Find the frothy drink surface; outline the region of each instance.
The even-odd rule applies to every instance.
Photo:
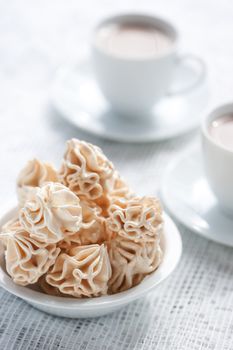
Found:
[[[233,151],[233,114],[231,115],[225,115],[221,117],[218,118],[211,123],[210,128],[210,134],[215,141],[216,142],[220,145],[221,145],[230,150]]]
[[[107,24],[98,30],[96,36],[96,44],[102,49],[106,52],[115,56],[125,58],[137,59],[144,58],[148,58],[158,56],[165,52],[171,47],[172,43],[172,39],[160,29],[153,25],[137,23],[126,23],[122,24]]]

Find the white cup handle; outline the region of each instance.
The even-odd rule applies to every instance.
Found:
[[[168,91],[167,95],[172,96],[170,95],[184,94],[198,87],[203,81],[206,75],[206,71],[207,71],[205,63],[201,58],[195,55],[191,54],[183,54],[185,55],[178,56],[177,59],[177,66],[184,64],[194,63],[198,68],[198,72],[196,78],[194,79],[186,86],[182,88],[178,89],[173,88]]]

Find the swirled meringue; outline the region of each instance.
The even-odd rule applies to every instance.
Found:
[[[113,186],[112,190],[110,194],[111,198],[111,201],[122,198],[126,199],[130,199],[133,195],[133,193],[128,186],[121,176],[119,174],[116,170],[113,175]]]
[[[106,247],[103,245],[94,244],[92,245],[82,246],[76,247],[70,250],[69,253],[61,253],[58,257],[53,267],[46,277],[46,282],[52,286],[58,288],[61,293],[71,295],[75,297],[90,297],[103,295],[107,293],[108,285],[107,286],[108,281],[111,276],[111,268]]]
[[[18,176],[17,183],[17,193],[20,206],[23,206],[26,200],[30,199],[30,198],[36,190],[36,187],[40,187],[47,182],[57,182],[58,180],[57,172],[52,165],[48,163],[44,163],[36,159],[28,161],[26,165],[21,171]]]
[[[13,218],[4,224],[1,229],[1,233],[4,234],[2,233],[6,233],[10,234],[8,233],[14,234],[19,228],[23,228],[22,227],[20,223],[18,218],[18,214],[16,214]]]
[[[106,239],[106,235],[105,218],[101,215],[102,209],[94,203],[89,201],[85,199],[80,199],[80,203],[82,210],[82,224],[80,228],[77,232],[72,235],[64,237],[63,241],[58,246],[66,250],[71,248],[71,246],[76,245],[85,245],[99,243],[97,244],[103,243]]]
[[[5,244],[5,255],[6,269],[8,273],[12,278],[14,282],[23,286],[36,283],[40,277],[48,271],[50,267],[54,264],[57,257],[61,250],[54,244],[48,244],[39,242],[31,237],[29,233],[21,226],[19,221],[13,220],[3,227],[3,231],[0,235],[0,240]]]
[[[101,207],[102,211],[102,213],[101,211],[102,216],[107,217],[109,216],[109,208],[111,204],[118,200],[123,199],[130,199],[133,195],[133,193],[125,182],[120,176],[117,171],[114,171],[112,178],[109,180],[109,184],[108,191],[104,192],[104,195],[95,201],[98,206]]]
[[[37,189],[35,193],[31,199],[25,203],[24,207],[19,212],[19,217],[21,225],[30,233],[31,237],[41,242],[52,243],[56,243],[62,240],[66,236],[71,235],[78,231],[82,224],[82,210],[79,198],[65,186],[59,183],[48,183]]]
[[[109,217],[106,221],[107,227],[109,231],[113,233],[113,235],[118,235],[122,237],[136,242],[143,241],[154,240],[154,237],[160,235],[162,227],[163,220],[162,219],[162,210],[159,202],[157,199],[149,197],[134,197],[130,199],[119,198],[115,200],[108,210],[109,214]]]
[[[109,192],[109,186],[111,186],[111,180],[114,170],[113,164],[107,159],[100,148],[86,142],[75,139],[67,140],[67,148],[63,159],[63,163],[59,175],[59,179],[63,184],[71,189],[75,193],[80,196],[83,196],[90,200],[95,200],[104,196],[105,192]]]
[[[162,257],[162,252],[159,244],[159,240],[150,241],[146,242],[134,242],[131,240],[125,239],[119,236],[118,236],[110,242],[109,253],[109,257],[112,269],[112,276],[109,282],[109,290],[111,293],[115,293],[126,290],[140,283],[143,278],[148,274],[154,271],[159,265],[161,261]]]

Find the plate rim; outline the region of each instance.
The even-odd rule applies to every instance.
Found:
[[[180,213],[175,213],[167,198],[166,191],[166,187],[167,181],[170,176],[171,171],[184,159],[185,159],[192,154],[196,154],[201,153],[200,147],[196,146],[194,146],[183,152],[175,159],[169,164],[164,173],[159,192],[160,192],[160,196],[163,204],[165,208],[174,220],[178,220],[181,224],[191,231],[208,240],[228,247],[233,247],[233,240],[232,238],[232,243],[227,243],[227,242],[217,238],[218,237],[213,237],[209,234],[204,232],[199,226],[191,226],[185,218],[185,217],[179,214]]]
[[[141,137],[130,135],[125,137],[120,134],[121,133],[117,134],[113,132],[104,133],[97,129],[90,128],[86,125],[74,120],[67,109],[64,105],[60,100],[59,96],[58,91],[60,84],[61,77],[75,69],[82,66],[83,64],[87,64],[91,65],[90,58],[87,54],[79,59],[75,62],[70,62],[70,64],[63,65],[58,68],[55,74],[55,77],[50,89],[50,99],[55,110],[63,119],[67,121],[78,129],[90,135],[94,135],[102,139],[111,141],[129,143],[137,143],[135,144],[158,142],[167,140],[175,138],[186,134],[198,128],[203,115],[206,114],[205,111],[209,110],[209,104],[210,98],[209,85],[206,77],[200,87],[193,91],[197,91],[204,87],[208,94],[208,98],[206,104],[200,112],[199,118],[193,118],[193,122],[186,128],[182,128],[174,133],[171,130],[168,134],[141,136]],[[77,113],[81,113],[86,111],[80,109]],[[191,92],[188,94],[192,94],[192,90]]]

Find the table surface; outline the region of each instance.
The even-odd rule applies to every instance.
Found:
[[[191,133],[181,138],[159,143],[143,145],[128,145],[104,141],[82,133],[75,129],[54,112],[49,100],[49,90],[56,70],[61,64],[79,57],[87,47],[91,29],[97,20],[104,16],[120,11],[137,10],[161,15],[173,21],[181,33],[181,46],[184,51],[191,51],[202,56],[208,64],[208,77],[211,94],[210,108],[232,98],[233,84],[232,74],[233,68],[233,2],[224,0],[213,1],[209,0],[186,0],[160,1],[146,0],[138,2],[132,0],[68,1],[62,0],[20,1],[0,1],[0,156],[1,206],[2,210],[15,200],[15,180],[18,172],[28,159],[35,157],[59,163],[64,150],[64,141],[72,137],[84,139],[100,146],[113,161],[119,170],[139,194],[156,195],[166,166],[181,152],[199,142],[199,132]],[[102,318],[81,320],[63,319],[54,317],[38,311],[19,299],[0,289],[0,349],[14,350],[19,349],[142,349],[233,349],[233,274],[232,249],[210,242],[179,226],[183,241],[183,254],[180,264],[170,278],[149,295],[117,313]]]

